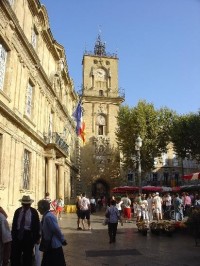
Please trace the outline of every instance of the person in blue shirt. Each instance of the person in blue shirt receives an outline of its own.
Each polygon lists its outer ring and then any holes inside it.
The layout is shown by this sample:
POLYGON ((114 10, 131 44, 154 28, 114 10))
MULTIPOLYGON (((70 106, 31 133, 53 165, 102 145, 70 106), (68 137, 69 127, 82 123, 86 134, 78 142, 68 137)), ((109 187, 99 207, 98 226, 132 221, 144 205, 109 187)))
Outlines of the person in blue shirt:
POLYGON ((42 216, 41 227, 42 237, 40 247, 41 249, 41 246, 42 242, 49 243, 49 246, 47 250, 39 250, 43 251, 43 256, 41 266, 65 266, 66 264, 65 260, 62 246, 68 245, 59 227, 58 222, 55 215, 50 212, 50 203, 46 200, 40 200, 38 203, 38 210, 43 217, 42 216))
POLYGON ((176 193, 173 203, 175 214, 175 221, 183 220, 183 202, 181 198, 180 198, 178 193, 176 193))
POLYGON ((114 243, 116 241, 116 237, 118 222, 119 219, 120 221, 120 213, 116 206, 116 202, 115 200, 111 200, 110 203, 110 207, 107 208, 105 215, 106 218, 108 218, 108 234, 110 239, 109 243, 114 243))

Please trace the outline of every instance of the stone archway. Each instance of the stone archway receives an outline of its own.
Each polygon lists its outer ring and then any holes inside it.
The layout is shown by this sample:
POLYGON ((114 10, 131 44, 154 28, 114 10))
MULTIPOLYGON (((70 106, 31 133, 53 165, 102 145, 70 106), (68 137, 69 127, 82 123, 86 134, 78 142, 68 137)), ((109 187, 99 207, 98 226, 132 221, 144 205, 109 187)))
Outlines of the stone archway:
POLYGON ((103 179, 99 179, 95 181, 92 185, 92 196, 96 197, 94 198, 99 198, 99 197, 101 198, 105 196, 107 198, 109 197, 110 193, 110 187, 108 183, 103 179))

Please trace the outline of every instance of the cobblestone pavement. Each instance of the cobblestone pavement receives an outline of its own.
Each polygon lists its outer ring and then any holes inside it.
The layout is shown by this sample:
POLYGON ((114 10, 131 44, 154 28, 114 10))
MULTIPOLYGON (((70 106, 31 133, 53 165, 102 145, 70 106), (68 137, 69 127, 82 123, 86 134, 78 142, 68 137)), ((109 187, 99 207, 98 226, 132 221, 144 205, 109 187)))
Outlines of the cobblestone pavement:
POLYGON ((107 229, 107 226, 102 225, 104 218, 102 213, 91 215, 91 220, 92 230, 80 231, 77 230, 77 219, 76 214, 73 213, 63 214, 63 219, 59 223, 62 230, 66 237, 68 244, 64 249, 66 260, 68 266, 138 266, 200 266, 200 246, 196 247, 194 239, 190 235, 177 232, 171 237, 164 235, 156 236, 148 232, 147 236, 144 236, 138 233, 134 220, 132 223, 124 223, 124 226, 119 225, 117 234, 116 243, 109 244, 107 229))

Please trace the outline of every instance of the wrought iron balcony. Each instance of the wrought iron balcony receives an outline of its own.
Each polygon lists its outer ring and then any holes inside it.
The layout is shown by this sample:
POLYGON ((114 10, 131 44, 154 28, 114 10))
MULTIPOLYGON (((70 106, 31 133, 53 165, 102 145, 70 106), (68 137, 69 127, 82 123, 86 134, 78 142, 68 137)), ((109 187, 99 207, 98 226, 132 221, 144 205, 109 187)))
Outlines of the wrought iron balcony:
POLYGON ((44 138, 47 144, 48 145, 52 146, 53 145, 60 149, 64 154, 68 156, 69 154, 69 146, 65 141, 60 135, 60 134, 56 132, 52 132, 54 133, 46 134, 45 133, 44 138))

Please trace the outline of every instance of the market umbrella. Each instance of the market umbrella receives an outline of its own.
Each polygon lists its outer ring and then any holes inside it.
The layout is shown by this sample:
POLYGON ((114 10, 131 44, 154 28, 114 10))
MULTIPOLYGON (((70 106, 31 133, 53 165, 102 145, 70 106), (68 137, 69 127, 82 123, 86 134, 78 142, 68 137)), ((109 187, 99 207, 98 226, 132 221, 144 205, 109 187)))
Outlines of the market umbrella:
POLYGON ((143 186, 142 189, 142 191, 151 192, 162 192, 162 187, 152 186, 143 186))
POLYGON ((172 188, 170 187, 162 186, 162 192, 168 192, 172 191, 172 188))
POLYGON ((139 190, 139 188, 135 186, 122 186, 120 187, 116 187, 111 190, 112 193, 123 193, 130 192, 134 192, 139 190))
POLYGON ((200 184, 198 185, 187 185, 181 186, 181 191, 193 191, 198 190, 199 192, 200 188, 200 184))
POLYGON ((188 180, 196 180, 200 179, 200 172, 196 172, 198 173, 193 173, 182 176, 183 179, 188 180))
POLYGON ((179 186, 175 186, 177 187, 172 187, 172 192, 180 192, 181 191, 181 187, 179 186))

